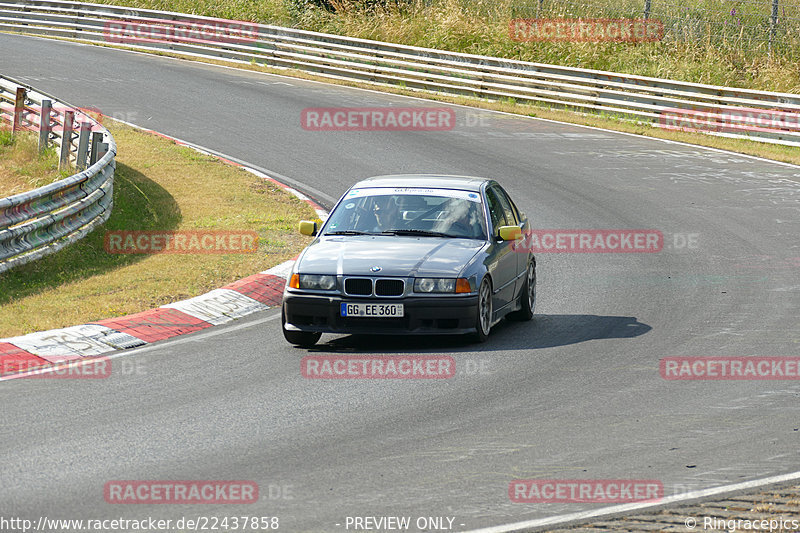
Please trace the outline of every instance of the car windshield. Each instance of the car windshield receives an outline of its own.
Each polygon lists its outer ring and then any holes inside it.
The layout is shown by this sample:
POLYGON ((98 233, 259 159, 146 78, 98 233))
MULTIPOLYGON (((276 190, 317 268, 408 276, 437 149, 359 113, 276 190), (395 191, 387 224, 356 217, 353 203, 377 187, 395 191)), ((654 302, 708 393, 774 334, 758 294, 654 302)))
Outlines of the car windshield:
POLYGON ((344 235, 379 234, 409 236, 485 239, 486 235, 481 196, 476 192, 442 189, 400 188, 365 188, 351 190, 331 214, 325 228, 324 235, 344 235))

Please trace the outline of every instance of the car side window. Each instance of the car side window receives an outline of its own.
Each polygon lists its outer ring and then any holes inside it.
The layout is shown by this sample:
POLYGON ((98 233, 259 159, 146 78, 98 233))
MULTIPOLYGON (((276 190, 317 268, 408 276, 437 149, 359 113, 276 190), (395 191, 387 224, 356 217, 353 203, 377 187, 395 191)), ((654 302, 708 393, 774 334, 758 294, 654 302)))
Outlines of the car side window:
POLYGON ((503 196, 506 198, 510 205, 517 223, 522 222, 523 217, 520 213, 519 209, 509 195, 503 188, 498 186, 499 189, 503 196))
POLYGON ((487 203, 493 227, 491 231, 496 232, 499 227, 506 225, 505 212, 502 205, 495 192, 491 187, 486 190, 487 203))
POLYGON ((506 220, 509 225, 517 225, 518 221, 517 217, 512 207, 511 202, 504 190, 500 186, 495 186, 491 189, 496 193, 505 215, 506 220))

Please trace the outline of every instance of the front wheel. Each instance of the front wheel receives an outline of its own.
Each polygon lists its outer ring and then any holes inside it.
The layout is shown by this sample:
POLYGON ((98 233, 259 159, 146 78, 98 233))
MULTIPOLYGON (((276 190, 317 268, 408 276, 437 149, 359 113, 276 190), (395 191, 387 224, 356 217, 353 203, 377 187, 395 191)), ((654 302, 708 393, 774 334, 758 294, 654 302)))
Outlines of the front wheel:
POLYGON ((478 304, 476 322, 476 332, 473 338, 478 342, 486 342, 491 329, 492 319, 492 294, 491 283, 486 276, 482 281, 478 293, 478 304))
POLYGON ((321 338, 321 332, 314 332, 292 331, 285 329, 285 313, 282 307, 281 318, 282 329, 285 339, 292 344, 301 347, 311 347, 321 338))
POLYGON ((536 301, 536 280, 535 263, 531 262, 527 267, 525 283, 519 297, 520 305, 520 309, 508 315, 509 317, 519 321, 528 321, 532 319, 534 313, 536 301))

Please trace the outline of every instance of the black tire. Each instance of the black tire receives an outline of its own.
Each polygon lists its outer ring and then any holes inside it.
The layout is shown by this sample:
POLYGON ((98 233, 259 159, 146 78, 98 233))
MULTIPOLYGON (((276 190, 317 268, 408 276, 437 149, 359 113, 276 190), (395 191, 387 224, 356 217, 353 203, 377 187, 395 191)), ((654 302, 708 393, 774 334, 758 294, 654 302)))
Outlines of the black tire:
POLYGON ((492 321, 492 288, 490 280, 487 275, 481 282, 478 294, 478 306, 476 320, 476 331, 473 335, 474 340, 481 343, 486 341, 490 333, 492 321))
POLYGON ((520 309, 509 314, 508 317, 517 321, 528 321, 532 319, 534 314, 536 301, 536 279, 535 262, 530 262, 527 269, 525 283, 519 297, 520 309))
POLYGON ((306 348, 315 345, 320 338, 322 334, 318 332, 289 331, 285 329, 285 313, 282 307, 281 318, 281 322, 283 334, 286 340, 290 343, 297 346, 306 348))

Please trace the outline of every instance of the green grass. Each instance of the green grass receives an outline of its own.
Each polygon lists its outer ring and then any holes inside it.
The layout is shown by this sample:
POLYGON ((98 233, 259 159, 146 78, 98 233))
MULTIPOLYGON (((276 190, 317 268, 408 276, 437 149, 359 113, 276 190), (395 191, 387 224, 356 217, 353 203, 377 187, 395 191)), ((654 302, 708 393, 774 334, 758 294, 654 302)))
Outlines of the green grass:
POLYGON ((134 313, 200 294, 273 266, 296 255, 310 239, 296 233, 297 220, 317 218, 310 206, 276 186, 249 173, 159 137, 107 122, 118 146, 114 188, 114 205, 110 220, 83 239, 54 254, 0 274, 0 338, 94 321, 110 317, 134 313), (164 254, 140 255, 108 253, 104 247, 105 232, 117 230, 152 230, 160 232, 201 229, 255 231, 259 237, 258 252, 245 254, 164 254))
POLYGON ((68 176, 72 173, 68 171, 60 172, 58 168, 58 158, 55 147, 51 147, 40 154, 38 150, 38 136, 31 133, 19 133, 13 137, 9 131, 0 130, 0 198, 22 193, 48 184, 68 176))
POLYGON ((795 93, 800 92, 800 34, 794 17, 800 17, 797 6, 783 2, 773 53, 768 52, 769 2, 754 3, 743 0, 688 0, 682 3, 653 0, 651 17, 663 20, 666 28, 664 41, 651 43, 584 43, 518 42, 511 39, 508 30, 509 21, 515 17, 569 18, 582 17, 633 18, 642 16, 643 0, 545 0, 540 10, 538 0, 412 0, 408 3, 390 4, 388 8, 366 9, 357 0, 336 0, 337 11, 333 13, 315 8, 299 11, 292 0, 266 0, 259 2, 240 0, 111 0, 106 3, 173 11, 296 27, 310 30, 453 51, 711 84, 795 93))

